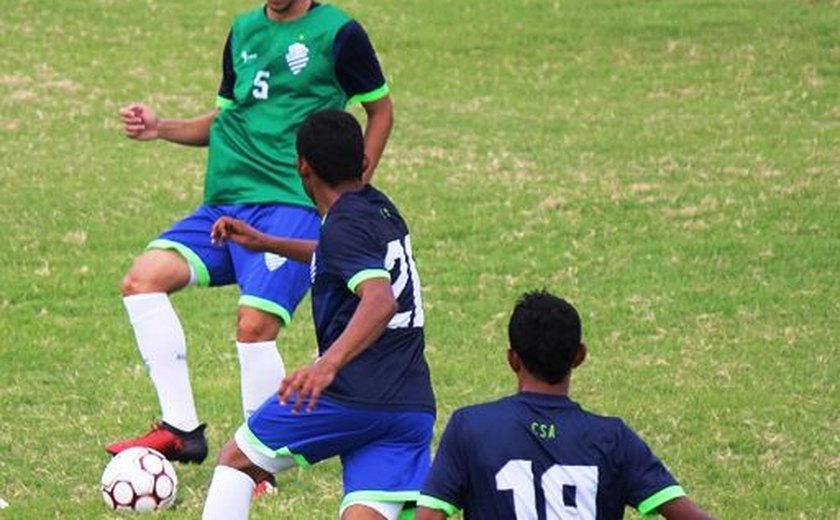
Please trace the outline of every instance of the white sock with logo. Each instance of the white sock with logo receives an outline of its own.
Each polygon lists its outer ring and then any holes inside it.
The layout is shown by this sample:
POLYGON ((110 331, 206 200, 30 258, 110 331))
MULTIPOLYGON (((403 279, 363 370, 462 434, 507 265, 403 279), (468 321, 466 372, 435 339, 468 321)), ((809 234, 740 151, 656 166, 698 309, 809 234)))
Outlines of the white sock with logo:
POLYGON ((244 520, 248 518, 252 494, 255 487, 254 481, 246 474, 228 466, 219 465, 215 469, 204 507, 202 520, 244 520))
POLYGON ((236 343, 240 364, 241 395, 244 415, 246 419, 271 396, 276 394, 282 380, 285 375, 285 367, 277 347, 276 341, 266 341, 249 343, 241 342, 236 343))
POLYGON ((138 347, 158 395, 163 421, 183 431, 192 431, 199 425, 191 388, 186 358, 186 343, 182 327, 177 315, 166 293, 147 293, 123 297, 123 301, 133 327, 138 347))

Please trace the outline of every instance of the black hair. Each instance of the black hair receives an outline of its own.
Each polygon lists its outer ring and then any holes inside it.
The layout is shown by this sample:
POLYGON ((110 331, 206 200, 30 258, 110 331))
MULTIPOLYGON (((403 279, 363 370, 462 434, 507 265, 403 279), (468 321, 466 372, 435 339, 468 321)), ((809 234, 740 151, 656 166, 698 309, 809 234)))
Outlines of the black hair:
POLYGON ((298 131, 296 147, 298 155, 306 161, 314 170, 316 175, 330 186, 335 186, 346 181, 361 179, 364 159, 364 140, 359 122, 350 114, 340 110, 324 110, 312 114, 307 117, 298 131))
POLYGON ((529 372, 542 381, 551 384, 556 384, 562 381, 570 372, 581 342, 581 322, 579 314, 569 302, 543 290, 526 293, 518 301, 515 307, 508 326, 509 345, 517 354, 529 372))

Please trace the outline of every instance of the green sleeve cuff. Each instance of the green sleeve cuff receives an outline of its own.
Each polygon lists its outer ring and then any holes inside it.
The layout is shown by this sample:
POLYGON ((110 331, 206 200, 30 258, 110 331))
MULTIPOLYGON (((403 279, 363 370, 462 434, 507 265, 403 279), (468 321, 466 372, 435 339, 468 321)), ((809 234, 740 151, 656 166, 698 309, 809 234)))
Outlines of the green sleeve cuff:
POLYGON ((348 100, 346 104, 363 103, 376 101, 385 97, 391 92, 387 83, 385 83, 380 87, 372 91, 355 95, 348 100))
POLYGON ((234 105, 234 101, 227 98, 221 96, 217 96, 216 99, 216 106, 219 108, 223 110, 228 108, 234 105))
POLYGON ((367 269, 356 274, 346 283, 351 292, 355 293, 356 289, 362 282, 375 278, 382 278, 390 280, 390 273, 383 269, 367 269))
POLYGON ((681 486, 675 485, 663 489, 641 502, 637 509, 641 514, 646 516, 655 514, 657 509, 662 505, 670 501, 680 497, 686 496, 686 493, 681 486))
POLYGON ((447 502, 431 496, 425 495, 421 493, 421 494, 417 501, 417 506, 442 511, 446 514, 447 517, 452 516, 458 512, 459 508, 447 502))

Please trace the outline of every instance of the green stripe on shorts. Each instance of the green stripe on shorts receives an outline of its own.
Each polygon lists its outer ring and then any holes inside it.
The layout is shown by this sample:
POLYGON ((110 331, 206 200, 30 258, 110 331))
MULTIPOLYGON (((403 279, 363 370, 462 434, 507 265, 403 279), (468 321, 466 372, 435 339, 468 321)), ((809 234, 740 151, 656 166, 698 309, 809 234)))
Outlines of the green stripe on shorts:
POLYGON ((278 316, 283 322, 285 326, 289 325, 292 317, 289 311, 280 305, 269 300, 249 295, 242 295, 239 300, 239 306, 244 306, 253 308, 278 316))
POLYGON ((188 263, 193 269, 196 275, 197 285, 205 287, 210 286, 210 276, 209 271, 199 256, 193 251, 186 246, 175 241, 164 239, 157 239, 149 243, 145 250, 173 250, 179 253, 188 263))
POLYGON ((371 490, 367 491, 357 491, 349 493, 345 495, 341 505, 342 510, 347 507, 356 503, 369 501, 374 502, 398 502, 396 503, 417 501, 420 495, 418 491, 392 491, 371 490))
POLYGON ((262 454, 270 458, 290 457, 294 459, 298 466, 305 469, 312 466, 303 455, 290 452, 289 447, 284 447, 278 450, 274 450, 266 445, 258 438, 254 434, 249 428, 247 423, 240 425, 240 430, 245 436, 249 444, 256 450, 262 454))
POLYGON ((427 495, 421 494, 417 502, 418 506, 436 510, 443 511, 447 517, 452 516, 458 512, 459 508, 443 500, 427 495))

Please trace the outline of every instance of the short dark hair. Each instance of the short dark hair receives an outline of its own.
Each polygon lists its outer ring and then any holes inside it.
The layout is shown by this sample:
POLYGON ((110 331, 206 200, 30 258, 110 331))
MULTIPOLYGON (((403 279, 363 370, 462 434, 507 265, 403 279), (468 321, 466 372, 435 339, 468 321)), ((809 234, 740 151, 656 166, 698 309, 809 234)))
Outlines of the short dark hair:
POLYGON ((361 179, 364 159, 364 141, 361 128, 357 120, 349 113, 339 110, 324 110, 309 115, 304 121, 297 134, 297 153, 314 169, 315 174, 332 187, 345 181, 361 179))
POLYGON ((579 314, 571 304, 563 299, 542 290, 526 293, 520 298, 515 307, 508 326, 509 345, 517 354, 528 371, 539 379, 550 384, 556 384, 562 381, 570 372, 581 342, 581 322, 579 314))

